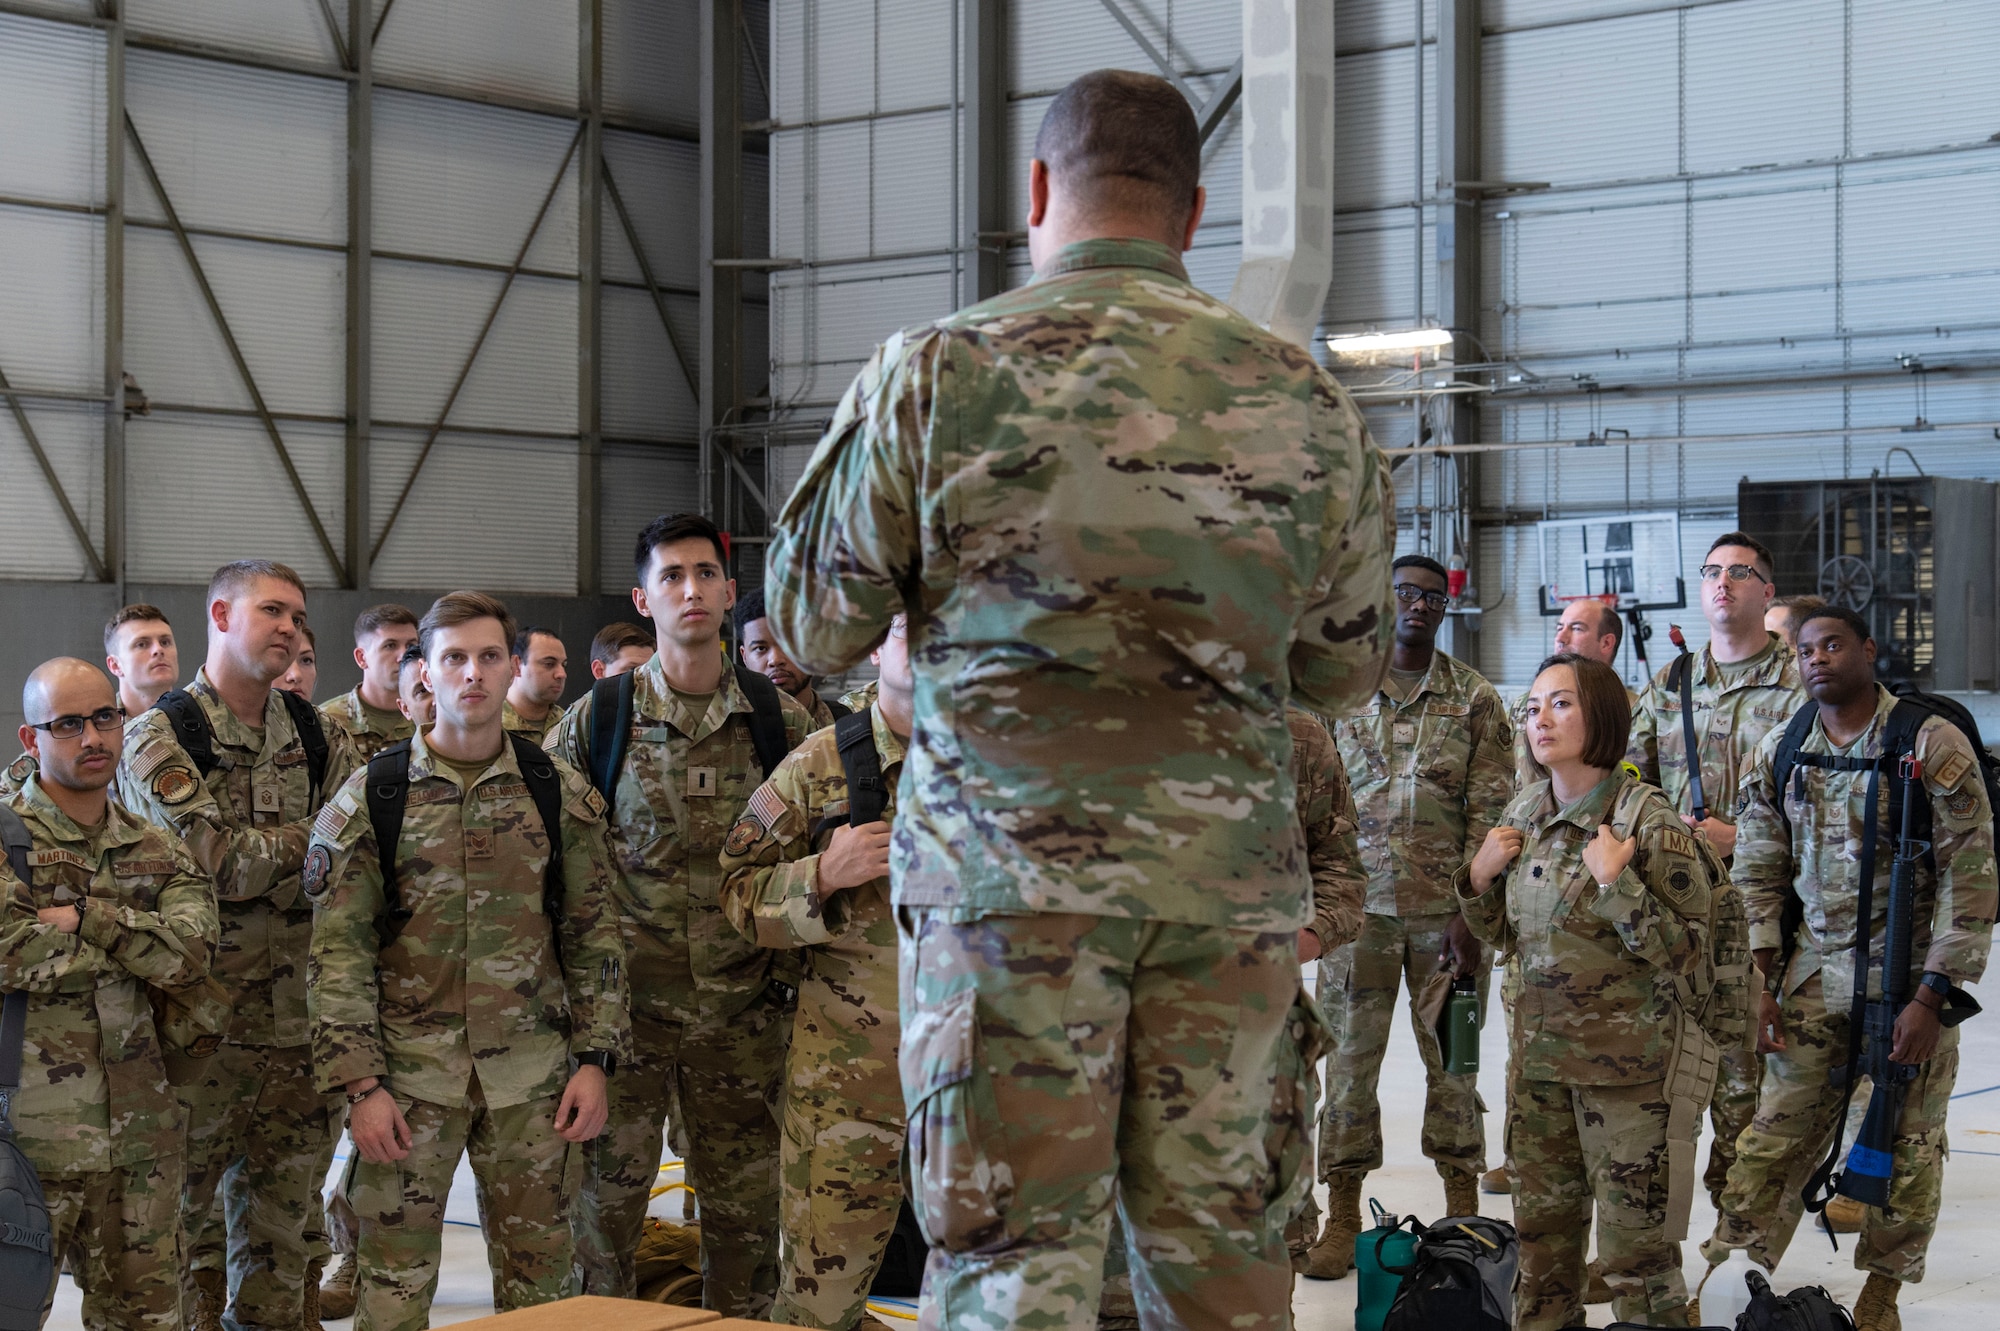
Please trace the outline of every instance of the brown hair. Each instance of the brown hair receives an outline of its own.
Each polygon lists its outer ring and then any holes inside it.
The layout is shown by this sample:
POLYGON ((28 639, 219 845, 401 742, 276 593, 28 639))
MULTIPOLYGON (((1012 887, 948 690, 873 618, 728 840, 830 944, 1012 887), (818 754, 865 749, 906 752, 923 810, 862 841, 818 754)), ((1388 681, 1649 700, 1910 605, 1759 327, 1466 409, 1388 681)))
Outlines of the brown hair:
POLYGON ((1768 581, 1774 576, 1774 562, 1772 554, 1766 545, 1749 534, 1739 531, 1732 531, 1721 535, 1712 542, 1707 553, 1712 554, 1715 549, 1725 546, 1735 546, 1752 550, 1761 566, 1760 570, 1768 581))
POLYGON ((503 602, 485 593, 473 591, 458 591, 439 596, 419 623, 419 649, 427 660, 431 654, 433 638, 436 630, 455 626, 482 618, 493 618, 501 626, 505 642, 511 647, 517 628, 515 619, 503 602))
POLYGON ((357 647, 366 636, 375 634, 390 626, 406 626, 414 629, 419 627, 418 617, 409 607, 394 603, 385 603, 365 609, 355 620, 353 634, 357 647))
POLYGON ((1801 616, 1810 611, 1816 610, 1828 604, 1824 599, 1816 595, 1801 594, 1776 598, 1772 605, 1783 608, 1797 616, 1801 616))
POLYGON ((223 565, 214 572, 208 587, 205 604, 211 605, 218 600, 233 600, 258 579, 267 579, 288 582, 304 597, 307 590, 299 574, 284 563, 267 560, 239 560, 223 565))
POLYGON ((1162 77, 1125 70, 1103 69, 1082 75, 1058 93, 1046 112, 1035 139, 1034 154, 1085 208, 1157 212, 1182 227, 1193 205, 1201 169, 1199 133, 1192 107, 1184 96, 1162 77))
POLYGON ((104 630, 104 647, 107 655, 115 654, 117 632, 125 623, 140 622, 157 622, 167 625, 171 630, 171 624, 166 615, 158 607, 145 603, 133 603, 118 610, 107 623, 104 630))
POLYGON ((1631 704, 1623 682, 1610 665, 1565 651, 1546 658, 1537 669, 1537 677, 1553 667, 1566 666, 1572 669, 1576 678, 1578 699, 1585 723, 1585 742, 1581 760, 1589 766, 1602 769, 1616 768, 1624 758, 1629 740, 1631 721, 1631 704))
POLYGON ((622 651, 630 647, 654 648, 657 644, 656 636, 640 626, 629 622, 614 622, 599 630, 592 640, 590 654, 592 661, 607 666, 614 662, 622 651))

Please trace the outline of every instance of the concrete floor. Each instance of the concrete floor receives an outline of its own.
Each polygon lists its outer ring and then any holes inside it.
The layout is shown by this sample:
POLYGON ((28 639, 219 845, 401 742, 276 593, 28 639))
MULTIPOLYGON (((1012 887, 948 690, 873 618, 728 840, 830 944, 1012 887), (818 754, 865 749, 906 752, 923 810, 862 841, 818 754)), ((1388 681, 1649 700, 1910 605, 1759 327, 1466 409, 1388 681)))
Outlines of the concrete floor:
MULTIPOLYGON (((1956 1331, 1987 1324, 2000 1300, 2000 1114, 2000 1019, 1989 1015, 1964 1026, 1960 1079, 1949 1116, 1953 1147, 1946 1174, 1944 1207, 1925 1282, 1905 1289, 1902 1304, 1906 1331, 1956 1331)), ((1424 1100, 1420 1067, 1406 1024, 1398 1023, 1381 1081, 1384 1122, 1393 1126, 1385 1149, 1390 1165, 1370 1178, 1367 1193, 1395 1212, 1435 1218, 1442 1208, 1441 1183, 1417 1149, 1416 1130, 1424 1100)), ((491 1313, 491 1287, 474 1212, 470 1169, 462 1162, 448 1211, 443 1275, 433 1310, 434 1325, 461 1321, 491 1313)), ((1802 1226, 1773 1283, 1782 1291, 1803 1284, 1823 1284, 1838 1298, 1851 1304, 1864 1279, 1852 1266, 1852 1240, 1845 1238, 1837 1256, 1821 1233, 1802 1226)), ((1294 1304, 1300 1331, 1350 1331, 1356 1283, 1350 1278, 1336 1282, 1299 1281, 1294 1304)), ((1505 1038, 1496 1020, 1485 1034, 1483 1090, 1490 1105, 1501 1104, 1505 1038)), ((52 1331, 82 1331, 78 1293, 65 1277, 49 1325, 52 1331)), ((1698 1238, 1710 1230, 1714 1214, 1701 1194, 1696 1201, 1690 1232, 1698 1238)), ((1696 1242, 1686 1244, 1690 1289, 1704 1272, 1696 1242)), ((677 1219, 680 1195, 670 1194, 654 1203, 658 1214, 677 1219)), ((1483 1209, 1504 1217, 1512 1212, 1508 1198, 1483 1197, 1483 1209)), ((1489 1142, 1497 1161, 1501 1123, 1498 1112, 1489 1115, 1489 1142)), ((1591 1326, 1609 1325, 1609 1307, 1592 1308, 1591 1326)), ((345 1331, 348 1321, 327 1324, 345 1331)), ((909 1325, 891 1316, 891 1325, 909 1325)))

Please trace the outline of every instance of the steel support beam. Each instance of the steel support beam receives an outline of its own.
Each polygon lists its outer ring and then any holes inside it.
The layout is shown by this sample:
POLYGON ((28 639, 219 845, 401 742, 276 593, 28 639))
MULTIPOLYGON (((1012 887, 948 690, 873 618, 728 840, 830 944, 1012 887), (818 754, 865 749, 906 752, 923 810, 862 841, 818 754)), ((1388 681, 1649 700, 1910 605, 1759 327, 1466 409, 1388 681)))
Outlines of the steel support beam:
MULTIPOLYGON (((0 370, 0 397, 5 397, 25 442, 80 546, 97 581, 112 581, 104 561, 98 552, 87 528, 80 519, 27 414, 21 398, 13 392, 4 370, 0 370)), ((107 411, 119 411, 119 403, 107 403, 107 411)))
POLYGON ((702 511, 726 526, 730 517, 722 508, 724 472, 715 465, 715 451, 730 447, 716 430, 737 421, 743 402, 741 354, 743 270, 727 262, 743 258, 742 191, 743 152, 740 0, 700 0, 700 174, 699 223, 700 298, 698 366, 698 425, 702 442, 699 480, 702 511))
POLYGON ((104 0, 106 105, 103 242, 104 294, 102 362, 105 403, 103 446, 104 529, 103 578, 119 587, 119 601, 123 604, 126 573, 127 488, 124 399, 125 193, 125 0, 104 0))
POLYGON ((579 0, 579 82, 582 142, 579 174, 577 395, 579 444, 577 458, 576 579, 579 596, 598 595, 601 569, 602 405, 602 208, 604 188, 602 69, 603 0, 579 0))
POLYGON ((348 65, 354 76, 348 87, 347 230, 345 336, 345 540, 349 587, 366 590, 372 583, 372 332, 373 38, 370 0, 348 0, 348 65))
POLYGON ((961 0, 959 23, 959 191, 960 261, 957 267, 956 303, 963 308, 1000 294, 1006 287, 1006 188, 1004 24, 1003 0, 961 0))
MULTIPOLYGON (((1439 326, 1458 333, 1451 351, 1456 364, 1478 364, 1488 360, 1478 339, 1482 290, 1480 216, 1482 169, 1482 102, 1480 0, 1439 0, 1436 61, 1437 197, 1435 236, 1435 275, 1439 326)), ((1478 539, 1465 512, 1477 505, 1481 480, 1480 454, 1470 452, 1432 464, 1453 472, 1456 511, 1441 515, 1456 526, 1451 534, 1432 532, 1440 550, 1448 558, 1461 538, 1468 566, 1474 562, 1478 539)), ((1475 395, 1454 396, 1441 409, 1447 413, 1445 442, 1457 446, 1478 444, 1480 409, 1475 395)), ((1479 660, 1468 617, 1454 616, 1450 650, 1468 660, 1479 660)))
MULTIPOLYGON (((608 162, 600 160, 604 196, 610 202, 641 273, 643 289, 648 292, 691 397, 698 401, 701 391, 698 377, 673 326, 665 299, 667 292, 659 283, 608 162)), ((679 295, 700 294, 676 291, 679 295)))

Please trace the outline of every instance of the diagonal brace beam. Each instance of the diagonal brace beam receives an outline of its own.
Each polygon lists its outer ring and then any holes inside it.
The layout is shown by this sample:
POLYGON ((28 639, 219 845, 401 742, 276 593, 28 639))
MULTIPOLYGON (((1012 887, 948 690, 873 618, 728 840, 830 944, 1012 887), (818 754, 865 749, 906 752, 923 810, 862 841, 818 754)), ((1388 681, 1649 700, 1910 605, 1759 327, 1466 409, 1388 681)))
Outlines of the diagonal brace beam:
POLYGON ((1103 7, 1119 24, 1155 65, 1163 77, 1173 83, 1192 105, 1200 105, 1200 101, 1171 62, 1152 42, 1125 11, 1119 0, 1099 0, 1103 7))
POLYGON ((416 461, 371 551, 371 562, 379 557, 450 414, 473 368, 508 294, 543 223, 586 131, 586 124, 579 123, 534 218, 455 380, 436 420, 429 428, 416 461))
POLYGON ((1203 104, 1196 108, 1199 143, 1204 146, 1241 97, 1243 85, 1243 59, 1239 56, 1220 88, 1203 104))
MULTIPOLYGON (((87 529, 74 508, 26 413, 20 397, 14 393, 4 371, 0 369, 0 396, 6 397, 19 429, 88 561, 97 581, 111 581, 107 564, 95 547, 87 529)), ((120 403, 107 404, 107 410, 121 410, 120 403)))
POLYGON ((677 362, 687 382, 691 397, 699 401, 699 390, 697 378, 670 320, 664 294, 656 278, 633 222, 616 184, 607 158, 600 158, 602 179, 625 236, 639 266, 644 283, 651 297, 677 362))
POLYGON ((137 159, 162 207, 169 226, 177 240, 194 278, 289 482, 338 581, 344 585, 348 581, 346 568, 314 505, 202 265, 129 112, 125 115, 125 127, 137 159))

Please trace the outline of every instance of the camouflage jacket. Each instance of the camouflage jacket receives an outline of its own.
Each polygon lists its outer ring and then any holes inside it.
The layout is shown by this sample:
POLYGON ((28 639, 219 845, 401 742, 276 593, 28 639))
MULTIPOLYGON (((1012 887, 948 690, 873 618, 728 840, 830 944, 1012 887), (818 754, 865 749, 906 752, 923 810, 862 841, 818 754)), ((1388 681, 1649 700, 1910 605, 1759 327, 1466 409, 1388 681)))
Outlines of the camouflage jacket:
MULTIPOLYGON (((822 897, 817 884, 818 857, 848 813, 848 789, 832 728, 812 734, 753 795, 729 835, 722 854, 722 906, 732 925, 762 948, 802 950, 805 964, 789 1064, 790 1092, 835 1096, 858 1117, 899 1127, 906 1121, 896 1055, 899 1038, 897 931, 886 878, 822 897)), ((882 818, 895 822, 895 792, 907 744, 873 711, 872 732, 889 793, 882 818)))
POLYGON ((875 704, 879 693, 879 681, 871 680, 840 696, 838 701, 851 712, 857 712, 875 704))
POLYGON ((1368 876, 1366 911, 1376 914, 1411 917, 1450 913, 1458 908, 1450 886, 1452 873, 1475 853, 1513 794, 1512 735, 1506 707, 1491 685, 1464 663, 1439 650, 1407 701, 1399 703, 1380 690, 1356 712, 1337 721, 1333 728, 1359 810, 1361 863, 1368 876))
POLYGON ((1323 720, 1298 707, 1289 707, 1286 715, 1293 743, 1292 774, 1297 793, 1298 820, 1304 832, 1312 887, 1313 915, 1307 926, 1318 936, 1323 954, 1356 939, 1362 927, 1366 877, 1361 869, 1357 837, 1358 817, 1348 779, 1334 741, 1323 720))
MULTIPOLYGON (((1721 672, 1706 645, 1696 654, 1691 689, 1704 795, 1711 816, 1732 824, 1739 817, 1742 781, 1765 735, 1782 727, 1806 699, 1795 654, 1774 634, 1770 654, 1729 688, 1723 689, 1721 672)), ((1671 661, 1655 675, 1635 706, 1627 759, 1637 767, 1644 779, 1661 787, 1678 813, 1692 813, 1679 690, 1666 686, 1671 661)))
POLYGON ((305 872, 306 890, 318 904, 311 954, 314 1067, 324 1091, 371 1075, 385 1078, 396 1092, 439 1105, 464 1106, 475 1075, 486 1104, 496 1110, 560 1092, 567 1080, 569 1053, 596 1050, 624 1054, 628 1024, 620 974, 624 953, 611 894, 602 800, 573 768, 556 763, 564 797, 559 846, 564 886, 559 954, 544 903, 544 871, 552 846, 511 745, 465 790, 455 769, 434 760, 420 735, 412 741, 408 801, 396 856, 397 899, 410 916, 386 945, 377 932, 386 910, 380 851, 368 812, 365 771, 353 775, 318 817, 305 872))
POLYGON ((545 717, 539 723, 525 720, 511 702, 503 702, 503 729, 521 734, 538 744, 545 744, 548 735, 554 731, 565 715, 565 709, 561 703, 553 704, 545 717))
POLYGON ((1337 715, 1379 679, 1391 624, 1388 564, 1394 547, 1386 468, 1350 398, 1302 347, 1267 333, 1190 283, 1178 258, 1158 243, 1103 239, 1067 246, 1031 284, 885 342, 852 385, 782 514, 767 557, 765 594, 771 626, 801 668, 828 674, 860 661, 897 611, 909 611, 916 715, 894 879, 898 903, 1119 916, 1248 929, 1295 930, 1309 919, 1307 859, 1290 786, 1287 699, 1337 715))
MULTIPOLYGON (((721 907, 719 854, 746 801, 763 779, 748 725, 749 704, 728 668, 705 713, 694 716, 673 693, 664 673, 664 659, 658 656, 635 671, 632 729, 610 812, 608 836, 616 872, 614 889, 625 932, 631 1004, 638 1014, 673 1021, 724 1018, 741 1011, 764 989, 771 957, 732 928, 721 907)), ((568 711, 545 745, 578 770, 587 770, 592 703, 588 694, 568 711)), ((797 703, 780 693, 788 745, 796 747, 811 729, 811 720, 797 703)))
POLYGON ((234 1043, 296 1047, 310 1040, 306 1001, 306 967, 313 913, 298 884, 315 813, 358 765, 351 740, 340 727, 324 727, 330 753, 320 800, 312 800, 306 753, 277 691, 268 696, 261 734, 241 723, 218 697, 204 667, 188 689, 208 716, 220 765, 204 780, 173 734, 168 716, 155 707, 128 726, 117 796, 133 813, 179 834, 214 883, 222 931, 212 971, 229 992, 235 1012, 227 1038, 234 1043))
POLYGON ((358 762, 364 764, 389 745, 414 735, 414 725, 398 711, 386 712, 362 701, 358 685, 355 689, 321 706, 322 717, 347 733, 354 744, 358 762))
POLYGON ((0 858, 0 988, 30 993, 22 1060, 22 1084, 11 1108, 18 1141, 39 1171, 60 1174, 135 1166, 182 1151, 183 1114, 167 1076, 151 1006, 150 985, 178 988, 206 975, 218 935, 215 898, 206 876, 175 837, 112 803, 105 823, 94 830, 82 829, 56 806, 33 777, 8 801, 30 831, 32 888, 22 884, 0 858), (82 925, 73 935, 38 920, 40 907, 80 904, 82 925))
POLYGON ((1502 823, 1524 829, 1526 845, 1501 880, 1481 896, 1472 894, 1469 862, 1458 869, 1451 884, 1469 927, 1483 942, 1518 955, 1520 989, 1511 1009, 1509 1066, 1512 1074, 1530 1080, 1589 1085, 1643 1084, 1665 1078, 1676 1034, 1674 977, 1691 974, 1702 960, 1702 929, 1686 922, 1707 917, 1709 879, 1690 834, 1660 793, 1619 770, 1570 805, 1558 808, 1549 780, 1537 781, 1508 804, 1502 823), (1584 864, 1583 848, 1604 822, 1638 842, 1632 862, 1608 887, 1599 887, 1584 864))
MULTIPOLYGON (((1821 974, 1828 1011, 1845 1012, 1853 994, 1867 774, 1800 766, 1784 793, 1773 789, 1773 763, 1783 730, 1765 736, 1747 776, 1732 879, 1744 890, 1752 950, 1782 947, 1781 917, 1787 896, 1795 891, 1804 907, 1796 952, 1783 982, 1788 994, 1816 973, 1821 974)), ((1924 970, 1938 971, 1961 983, 1977 982, 1987 964, 1997 900, 1992 814, 1971 744, 1958 729, 1933 716, 1921 727, 1914 746, 1932 802, 1934 866, 1922 863, 1918 870, 1911 966, 1912 982, 1924 970)), ((1896 830, 1890 826, 1888 780, 1885 776, 1879 802, 1875 880, 1872 896, 1870 993, 1879 996, 1882 941, 1896 830)), ((1896 699, 1878 685, 1878 705, 1870 729, 1846 748, 1835 749, 1817 720, 1800 751, 1858 757, 1879 756, 1884 725, 1896 699)))

